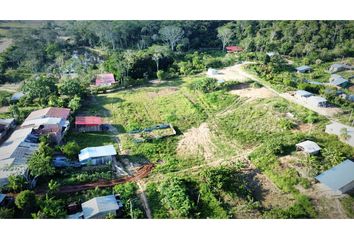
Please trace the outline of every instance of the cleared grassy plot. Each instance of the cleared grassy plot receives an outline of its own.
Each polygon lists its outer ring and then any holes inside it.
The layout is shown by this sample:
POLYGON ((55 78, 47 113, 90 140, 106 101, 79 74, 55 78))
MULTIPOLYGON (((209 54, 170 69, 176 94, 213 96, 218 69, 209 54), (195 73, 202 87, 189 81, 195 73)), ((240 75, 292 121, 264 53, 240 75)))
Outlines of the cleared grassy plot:
POLYGON ((202 113, 180 92, 172 90, 144 89, 132 90, 97 97, 98 102, 108 111, 108 116, 114 125, 120 126, 120 131, 124 132, 148 127, 155 124, 162 123, 170 123, 172 124, 182 131, 187 129, 192 125, 197 124, 206 119, 206 115, 202 113))
POLYGON ((82 133, 72 132, 66 136, 66 141, 75 141, 79 145, 81 149, 88 147, 93 147, 105 145, 114 144, 114 140, 113 135, 112 135, 108 133, 82 133))

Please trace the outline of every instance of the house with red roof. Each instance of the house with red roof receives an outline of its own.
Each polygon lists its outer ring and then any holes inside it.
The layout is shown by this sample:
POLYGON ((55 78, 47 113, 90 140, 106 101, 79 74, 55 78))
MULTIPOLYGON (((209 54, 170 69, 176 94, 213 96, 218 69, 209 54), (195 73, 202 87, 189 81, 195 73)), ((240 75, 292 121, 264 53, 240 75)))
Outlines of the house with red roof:
POLYGON ((243 51, 243 48, 239 46, 227 46, 226 49, 228 53, 239 52, 243 51))
POLYGON ((102 125, 103 127, 103 120, 101 117, 93 116, 77 116, 75 119, 75 126, 78 132, 94 132, 101 131, 103 130, 102 125))
POLYGON ((110 86, 115 83, 115 79, 113 74, 111 73, 106 73, 104 74, 100 74, 96 76, 96 78, 95 85, 98 86, 110 86))

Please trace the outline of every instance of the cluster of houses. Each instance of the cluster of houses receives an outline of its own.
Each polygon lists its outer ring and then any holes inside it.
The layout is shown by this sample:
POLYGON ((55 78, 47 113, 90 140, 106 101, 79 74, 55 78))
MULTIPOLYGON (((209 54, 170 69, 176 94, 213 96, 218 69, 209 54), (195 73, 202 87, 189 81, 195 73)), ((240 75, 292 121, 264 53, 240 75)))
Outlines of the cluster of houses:
MULTIPOLYGON (((312 81, 306 80, 308 83, 316 85, 327 85, 338 88, 345 88, 349 87, 350 83, 349 80, 336 73, 342 71, 350 70, 354 69, 354 67, 345 64, 341 64, 337 63, 332 65, 331 65, 328 71, 332 74, 331 75, 328 83, 316 82, 318 81, 312 81)), ((296 70, 299 73, 307 73, 312 71, 312 67, 305 65, 299 67, 297 67, 296 70)))
POLYGON ((38 148, 39 142, 39 137, 43 135, 49 135, 50 139, 53 143, 59 144, 67 131, 69 126, 68 118, 70 113, 70 109, 64 108, 49 107, 47 108, 31 112, 29 116, 24 121, 21 126, 17 127, 7 139, 0 145, 0 187, 8 183, 8 177, 11 175, 22 175, 27 177, 27 161, 38 148))
MULTIPOLYGON (((353 191, 354 187, 354 162, 348 159, 315 177, 315 179, 323 184, 336 193, 340 194, 353 191)), ((312 81, 305 81, 309 83, 319 85, 328 85, 337 88, 336 92, 342 93, 342 91, 337 89, 349 87, 350 83, 348 80, 336 73, 341 71, 350 70, 354 68, 346 64, 339 64, 337 63, 330 66, 329 71, 331 75, 328 83, 324 83, 312 81)), ((337 135, 342 140, 354 148, 354 127, 347 126, 338 122, 333 121, 327 125, 326 124, 325 133, 337 135)), ((317 96, 310 92, 302 90, 295 91, 295 96, 313 106, 320 107, 327 107, 328 105, 327 101, 324 97, 317 96)), ((314 142, 309 140, 296 144, 297 150, 313 155, 318 154, 321 150, 320 146, 314 142)), ((306 73, 312 71, 311 67, 307 66, 296 67, 297 73, 306 73)), ((351 96, 345 96, 348 100, 351 96)), ((354 95, 353 100, 354 102, 354 95)))
MULTIPOLYGON (((333 192, 337 194, 341 194, 351 192, 354 190, 354 162, 348 159, 337 165, 315 177, 315 179, 323 184, 333 192)), ((321 147, 316 143, 312 141, 306 140, 306 141, 296 144, 296 148, 298 151, 302 151, 310 155, 316 155, 321 151, 321 147)))

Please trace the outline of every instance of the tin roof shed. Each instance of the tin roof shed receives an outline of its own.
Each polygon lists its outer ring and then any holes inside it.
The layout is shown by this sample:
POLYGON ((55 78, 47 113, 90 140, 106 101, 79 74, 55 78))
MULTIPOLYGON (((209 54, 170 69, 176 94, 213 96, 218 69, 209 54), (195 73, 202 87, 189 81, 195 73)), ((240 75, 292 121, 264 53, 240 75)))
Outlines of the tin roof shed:
POLYGON ((341 163, 330 169, 315 177, 316 179, 330 188, 335 191, 340 191, 338 192, 344 193, 348 192, 354 189, 354 162, 353 162, 349 160, 346 160, 341 163))

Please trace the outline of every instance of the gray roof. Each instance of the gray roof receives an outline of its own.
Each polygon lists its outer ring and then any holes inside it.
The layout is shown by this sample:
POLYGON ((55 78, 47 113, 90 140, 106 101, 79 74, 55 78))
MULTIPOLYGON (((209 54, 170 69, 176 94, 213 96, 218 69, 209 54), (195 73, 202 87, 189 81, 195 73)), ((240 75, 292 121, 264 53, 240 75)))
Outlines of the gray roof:
POLYGON ((119 206, 116 199, 114 195, 110 195, 106 196, 96 197, 86 202, 82 203, 82 207, 84 218, 87 219, 93 218, 95 215, 109 212, 118 210, 119 206))
POLYGON ((343 83, 347 83, 350 82, 341 76, 336 74, 333 74, 330 79, 330 84, 335 86, 339 86, 343 84, 343 83))
POLYGON ((14 118, 10 118, 8 119, 0 119, 0 124, 2 125, 6 125, 7 126, 13 123, 15 119, 14 118))
POLYGON ((352 69, 350 68, 352 67, 346 64, 338 63, 334 63, 336 64, 332 64, 329 69, 330 72, 336 72, 340 71, 352 69))
POLYGON ((338 122, 333 121, 331 124, 326 125, 326 127, 325 132, 329 134, 334 134, 338 136, 342 135, 341 134, 341 130, 344 128, 347 129, 347 132, 349 136, 349 138, 345 140, 341 140, 343 141, 351 146, 353 146, 354 148, 354 127, 348 126, 338 122))
POLYGON ((27 168, 27 161, 34 151, 36 151, 39 145, 35 143, 25 142, 26 139, 31 132, 33 128, 20 128, 12 133, 10 137, 0 146, 0 186, 7 183, 7 178, 11 175, 23 175, 27 168))
POLYGON ((306 80, 304 81, 310 84, 317 85, 324 85, 324 83, 316 81, 306 80))
POLYGON ((319 96, 310 96, 308 99, 309 103, 316 106, 320 104, 320 103, 324 103, 328 101, 324 98, 319 96))
POLYGON ((331 189, 336 191, 339 190, 346 185, 354 181, 354 162, 353 162, 349 160, 346 160, 341 163, 330 169, 315 177, 317 180, 331 188, 331 189))
POLYGON ((313 93, 303 90, 297 90, 296 93, 296 95, 303 97, 308 97, 313 96, 313 93))
POLYGON ((303 71, 309 70, 313 69, 309 66, 305 65, 301 66, 296 68, 297 71, 303 71))
POLYGON ((301 147, 302 148, 304 152, 311 154, 311 153, 315 153, 321 150, 321 149, 315 142, 307 140, 308 141, 306 141, 296 144, 297 147, 301 147))

